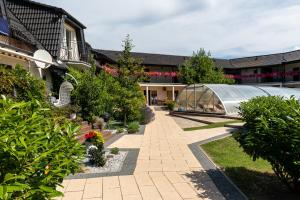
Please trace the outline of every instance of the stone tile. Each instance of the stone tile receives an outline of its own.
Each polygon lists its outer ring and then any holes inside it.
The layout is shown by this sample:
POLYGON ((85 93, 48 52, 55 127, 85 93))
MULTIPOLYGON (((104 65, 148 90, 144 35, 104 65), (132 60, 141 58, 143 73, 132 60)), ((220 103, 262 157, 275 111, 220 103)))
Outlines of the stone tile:
POLYGON ((112 177, 103 177, 103 189, 119 188, 120 187, 119 180, 118 176, 114 176, 112 177))
POLYGON ((148 173, 146 172, 138 173, 138 172, 134 174, 136 181, 139 187, 140 186, 152 186, 154 185, 148 173))
POLYGON ((83 196, 84 199, 97 198, 101 198, 102 196, 102 178, 95 178, 91 179, 87 179, 87 180, 84 191, 83 196))
POLYGON ((197 194, 192 188, 189 184, 185 183, 175 183, 174 186, 176 190, 180 195, 181 197, 185 199, 196 198, 197 196, 197 194))
POLYGON ((74 180, 70 180, 68 186, 65 191, 68 192, 74 192, 83 191, 86 183, 86 179, 72 179, 74 180))
POLYGON ((121 189, 122 195, 124 196, 139 195, 139 191, 136 183, 135 178, 134 176, 120 176, 119 178, 121 189))
POLYGON ((82 198, 83 193, 82 191, 80 192, 67 192, 65 193, 63 198, 61 199, 64 200, 81 200, 82 198))
POLYGON ((140 187, 139 187, 141 194, 143 198, 143 200, 162 200, 162 199, 158 191, 155 186, 142 186, 140 187))
POLYGON ((108 187, 104 187, 103 192, 103 200, 122 200, 122 197, 120 188, 114 188, 108 187))
POLYGON ((132 195, 124 196, 123 194, 123 200, 143 200, 141 196, 142 195, 132 195))
POLYGON ((164 172, 164 173, 167 178, 172 184, 177 183, 182 183, 186 182, 178 173, 174 172, 164 172))

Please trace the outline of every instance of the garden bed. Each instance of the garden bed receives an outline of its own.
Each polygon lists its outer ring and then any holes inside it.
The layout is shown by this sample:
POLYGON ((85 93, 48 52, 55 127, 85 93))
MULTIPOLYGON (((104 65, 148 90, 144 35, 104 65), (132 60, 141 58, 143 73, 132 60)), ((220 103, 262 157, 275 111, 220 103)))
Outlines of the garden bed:
POLYGON ((127 151, 121 151, 116 155, 112 155, 107 152, 105 153, 105 157, 109 156, 109 158, 107 158, 106 163, 103 167, 98 167, 90 163, 88 158, 85 158, 83 161, 83 165, 85 165, 81 168, 83 172, 80 174, 85 173, 85 174, 94 173, 103 173, 120 172, 122 168, 124 161, 128 153, 127 151), (111 156, 113 157, 110 157, 111 156))
POLYGON ((289 191, 287 187, 281 182, 278 179, 273 172, 271 167, 269 163, 263 160, 258 160, 254 162, 248 155, 243 152, 239 145, 232 137, 230 137, 223 139, 219 140, 208 143, 201 146, 218 166, 219 166, 232 181, 247 195, 249 199, 270 200, 268 199, 276 200, 287 199, 285 200, 294 199, 300 199, 300 195, 296 195, 289 191))

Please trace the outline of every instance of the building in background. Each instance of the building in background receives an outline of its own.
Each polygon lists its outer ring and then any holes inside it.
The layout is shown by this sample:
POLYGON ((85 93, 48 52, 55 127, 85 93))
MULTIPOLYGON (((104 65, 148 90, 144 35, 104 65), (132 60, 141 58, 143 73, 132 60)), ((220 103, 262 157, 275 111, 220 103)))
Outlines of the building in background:
POLYGON ((233 59, 229 60, 231 67, 229 68, 224 67, 225 72, 231 77, 235 79, 237 83, 243 84, 254 85, 261 85, 281 87, 293 87, 297 88, 300 87, 300 49, 295 51, 266 55, 256 56, 241 58, 233 59))
MULTIPOLYGON (((185 56, 167 55, 159 54, 139 53, 133 52, 132 56, 141 60, 143 67, 144 65, 145 71, 149 75, 149 80, 146 82, 140 83, 141 88, 143 91, 147 101, 147 105, 163 105, 167 100, 171 100, 175 101, 178 95, 186 86, 186 85, 181 82, 179 74, 179 66, 183 64, 189 57, 185 56)), ((94 49, 92 51, 99 66, 115 65, 122 51, 118 51, 104 50, 94 49)), ((226 66, 230 64, 227 60, 221 59, 214 59, 217 66, 226 66)))
MULTIPOLYGON (((7 67, 13 67, 17 64, 20 64, 32 74, 45 80, 49 91, 54 91, 57 96, 59 87, 62 82, 68 66, 84 70, 89 68, 88 59, 90 52, 94 54, 97 64, 100 69, 110 65, 115 65, 121 52, 117 51, 92 49, 92 47, 85 42, 84 30, 86 27, 64 9, 28 0, 0 0, 0 64, 7 67), (51 60, 36 56, 36 52, 41 50, 47 52, 51 58, 51 60), (37 63, 42 63, 46 66, 42 69, 37 63)), ((283 87, 300 87, 300 50, 290 52, 267 55, 230 59, 213 59, 217 67, 223 68, 227 76, 236 80, 237 84, 283 87)), ((175 100, 179 94, 186 85, 182 84, 179 74, 179 68, 189 57, 183 56, 142 53, 136 53, 132 52, 133 56, 141 59, 143 65, 150 78, 147 82, 140 83, 141 88, 144 92, 148 105, 160 105, 169 100, 175 100)))

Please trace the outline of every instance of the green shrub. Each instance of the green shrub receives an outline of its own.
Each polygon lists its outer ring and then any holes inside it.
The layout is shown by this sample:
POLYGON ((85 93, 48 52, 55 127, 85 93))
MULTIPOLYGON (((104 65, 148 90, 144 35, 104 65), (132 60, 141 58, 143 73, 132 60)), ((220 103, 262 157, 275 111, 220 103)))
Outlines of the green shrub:
POLYGON ((140 126, 138 122, 131 122, 130 124, 129 122, 128 129, 128 133, 135 133, 139 131, 140 126))
POLYGON ((119 154, 119 148, 117 147, 113 147, 115 148, 112 148, 110 152, 112 152, 110 153, 116 155, 119 154))
POLYGON ((0 169, 0 199, 48 199, 62 194, 55 189, 68 174, 75 173, 79 168, 79 162, 81 161, 84 150, 73 135, 80 129, 71 123, 66 122, 59 124, 51 117, 50 109, 42 107, 39 102, 34 100, 29 102, 20 102, 16 103, 3 97, 0 101, 0 158, 1 162, 0 169))
POLYGON ((53 116, 58 117, 64 117, 69 118, 70 116, 70 114, 74 113, 78 113, 80 111, 80 107, 76 105, 66 105, 68 106, 60 107, 55 107, 53 106, 52 110, 53 116))
POLYGON ((122 128, 117 128, 117 134, 120 134, 124 132, 124 129, 122 128))
POLYGON ((45 101, 46 93, 46 86, 44 81, 40 79, 34 77, 20 65, 16 65, 15 69, 8 69, 2 66, 0 68, 0 94, 3 95, 13 98, 19 101, 24 100, 24 101, 28 101, 32 99, 35 99, 41 101, 45 101))
POLYGON ((175 108, 176 102, 174 101, 168 100, 167 102, 166 100, 166 105, 168 109, 168 110, 173 111, 175 108))
POLYGON ((104 158, 104 153, 103 148, 102 148, 98 146, 97 147, 95 146, 90 146, 88 150, 88 153, 89 159, 91 163, 92 164, 98 167, 103 167, 105 165, 106 161, 105 156, 104 158))
POLYGON ((258 97, 241 104, 240 109, 240 113, 244 121, 246 122, 245 127, 245 131, 240 131, 234 135, 235 139, 239 142, 244 151, 248 154, 255 160, 261 158, 270 162, 275 173, 290 189, 300 192, 300 105, 299 101, 293 98, 286 100, 280 97, 258 97))

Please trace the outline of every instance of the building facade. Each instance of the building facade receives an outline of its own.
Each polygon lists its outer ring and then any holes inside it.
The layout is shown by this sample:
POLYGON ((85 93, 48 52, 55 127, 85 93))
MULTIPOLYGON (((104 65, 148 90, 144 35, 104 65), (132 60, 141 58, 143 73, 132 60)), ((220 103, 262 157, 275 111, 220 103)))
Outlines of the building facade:
POLYGON ((0 22, 0 65, 5 66, 13 67, 17 64, 21 65, 33 75, 40 78, 45 79, 48 91, 55 91, 57 94, 68 66, 72 66, 84 69, 89 67, 88 60, 88 47, 85 41, 84 30, 86 27, 66 11, 60 8, 43 4, 28 0, 0 0, 1 11, 0 22), (41 49, 51 56, 51 60, 43 60, 43 58, 36 57, 34 53, 41 49), (46 63, 44 69, 36 64, 38 62, 46 63))
MULTIPOLYGON (((13 68, 16 64, 20 64, 34 76, 44 79, 47 84, 48 91, 53 91, 57 96, 60 85, 67 71, 67 67, 71 66, 79 69, 84 70, 89 68, 88 59, 90 53, 94 55, 98 67, 101 69, 105 66, 116 65, 121 52, 117 51, 93 49, 85 41, 84 31, 86 27, 74 17, 63 9, 29 0, 0 0, 0 65, 13 68), (35 52, 43 50, 49 53, 51 57, 50 61, 35 56, 35 52), (46 67, 42 68, 37 65, 37 62, 43 62, 46 67)), ((300 50, 290 52, 232 59, 213 59, 217 67, 223 68, 226 75, 231 78, 235 79, 236 83, 248 85, 260 85, 282 87, 300 87, 300 50)), ((149 76, 149 80, 139 84, 144 92, 148 105, 159 105, 163 104, 168 100, 175 100, 180 92, 187 86, 180 81, 179 68, 189 57, 183 56, 142 53, 133 52, 132 56, 141 60, 146 72, 149 76)))

